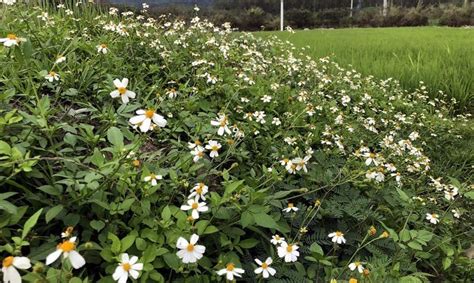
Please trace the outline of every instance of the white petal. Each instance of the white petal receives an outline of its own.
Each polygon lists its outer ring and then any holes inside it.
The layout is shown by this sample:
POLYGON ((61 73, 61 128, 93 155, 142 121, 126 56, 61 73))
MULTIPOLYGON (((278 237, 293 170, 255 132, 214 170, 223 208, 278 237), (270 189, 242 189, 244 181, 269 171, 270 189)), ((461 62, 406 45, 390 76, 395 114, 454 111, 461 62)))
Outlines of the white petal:
POLYGON ((121 97, 123 104, 127 104, 129 101, 129 99, 127 95, 122 95, 121 97))
POLYGON ((233 281, 234 277, 234 274, 231 272, 227 272, 226 279, 227 277, 227 280, 233 281))
POLYGON ((138 111, 137 109, 136 114, 143 115, 147 112, 146 111, 142 109, 139 110, 138 111))
POLYGON ((118 281, 118 283, 126 283, 128 279, 128 272, 126 272, 122 274, 118 281))
POLYGON ((123 78, 121 83, 125 89, 127 86, 129 81, 128 78, 123 78))
POLYGON ((61 256, 62 252, 62 251, 58 249, 52 253, 51 254, 47 256, 46 261, 46 265, 49 265, 54 262, 61 256))
POLYGON ((269 273, 273 276, 276 274, 276 270, 274 268, 270 267, 267 268, 267 269, 269 273))
POLYGON ((142 124, 140 126, 140 130, 145 133, 146 132, 150 129, 151 121, 151 119, 147 118, 142 122, 142 124))
POLYGON ((263 269, 263 268, 260 267, 256 269, 253 271, 257 274, 258 274, 262 273, 263 269))
POLYGON ((167 124, 166 118, 165 120, 164 117, 160 115, 155 113, 152 118, 154 123, 158 125, 160 127, 165 127, 167 124))
POLYGON ((129 255, 127 253, 123 253, 122 255, 121 253, 121 263, 128 263, 129 261, 129 255))
POLYGON ((268 278, 269 277, 269 273, 267 269, 264 269, 263 272, 263 278, 268 278))
POLYGON ((262 264, 262 263, 259 259, 255 259, 255 261, 260 267, 262 264))
POLYGON ((227 271, 226 269, 222 269, 216 272, 216 273, 221 276, 222 275, 228 272, 227 271))
POLYGON ((272 263, 273 261, 271 257, 268 257, 265 262, 267 265, 273 264, 272 263))
POLYGON ((124 87, 122 83, 119 79, 115 79, 113 82, 113 83, 116 88, 120 88, 124 87))
POLYGON ((130 270, 129 271, 130 276, 134 279, 137 279, 139 276, 139 272, 135 270, 132 269, 130 270))
POLYGON ((199 236, 195 234, 193 234, 190 239, 190 243, 194 245, 196 244, 199 239, 199 236))
POLYGON ((116 98, 120 96, 120 94, 118 90, 115 90, 110 93, 110 94, 112 98, 116 98))
POLYGON ((123 268, 122 266, 118 266, 115 270, 115 271, 112 276, 115 281, 116 281, 124 275, 124 273, 128 276, 126 273, 127 273, 123 268))
POLYGON ((218 135, 221 136, 224 134, 224 128, 222 127, 221 126, 218 130, 218 135))
POLYGON ((187 240, 182 237, 180 237, 177 241, 176 247, 180 249, 186 249, 188 245, 189 244, 187 240))
POLYGON ((4 276, 3 278, 5 283, 21 283, 22 281, 21 276, 17 270, 12 266, 6 268, 6 272, 4 272, 4 276))
POLYGON ((129 264, 132 265, 133 265, 138 261, 138 257, 136 256, 132 256, 129 261, 129 264))
POLYGON ((69 253, 69 259, 73 268, 78 269, 85 265, 85 259, 76 251, 74 250, 69 253))
POLYGON ((202 245, 195 245, 195 251, 201 254, 205 253, 206 247, 202 245))
POLYGON ((143 270, 143 263, 137 263, 132 265, 132 269, 135 270, 139 271, 143 270))
POLYGON ((132 91, 128 91, 124 94, 130 98, 132 98, 132 99, 136 97, 136 93, 132 91))
POLYGON ((194 209, 192 211, 192 215, 193 219, 199 219, 199 215, 198 210, 194 209))
POLYGON ((142 123, 146 118, 146 116, 144 115, 138 115, 140 116, 135 116, 129 119, 129 121, 130 123, 135 125, 138 124, 142 123))
POLYGON ((27 269, 31 268, 31 264, 30 260, 26 257, 14 257, 13 262, 13 266, 20 269, 27 269))

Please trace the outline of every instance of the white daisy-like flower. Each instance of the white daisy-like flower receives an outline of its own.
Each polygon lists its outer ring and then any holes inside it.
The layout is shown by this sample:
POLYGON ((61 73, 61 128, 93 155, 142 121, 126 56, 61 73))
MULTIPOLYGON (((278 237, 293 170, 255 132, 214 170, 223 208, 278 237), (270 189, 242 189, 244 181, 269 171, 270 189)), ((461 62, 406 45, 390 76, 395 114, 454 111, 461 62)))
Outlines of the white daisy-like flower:
POLYGON ((457 209, 452 209, 451 212, 452 212, 454 217, 456 218, 460 218, 461 216, 461 214, 459 210, 457 209))
POLYGON ((69 239, 64 241, 58 245, 56 251, 48 255, 46 259, 46 265, 49 265, 56 261, 62 254, 66 260, 68 258, 73 268, 78 269, 85 265, 85 260, 76 250, 76 237, 72 237, 69 239))
POLYGON ((204 151, 206 150, 201 146, 196 146, 190 153, 194 156, 193 159, 194 162, 198 162, 200 159, 204 158, 205 154, 204 151))
POLYGON ((354 271, 356 268, 359 273, 363 273, 364 269, 364 268, 361 262, 357 261, 356 262, 350 263, 349 266, 348 266, 351 271, 354 271))
POLYGON ((229 127, 228 126, 229 122, 228 121, 227 116, 223 115, 219 115, 218 119, 214 120, 211 121, 211 125, 215 126, 219 126, 218 132, 217 132, 220 136, 224 135, 224 133, 230 134, 232 133, 229 127))
POLYGON ((50 71, 44 78, 50 82, 59 81, 60 77, 56 72, 52 71, 50 71))
POLYGON ((21 269, 23 270, 31 268, 31 264, 30 260, 26 257, 13 256, 9 256, 5 258, 4 258, 2 262, 2 264, 3 282, 8 283, 21 283, 22 281, 21 276, 18 271, 17 269, 21 269))
POLYGON ((205 195, 208 191, 208 186, 207 186, 203 183, 198 183, 191 189, 190 194, 188 197, 189 199, 193 198, 198 201, 199 200, 206 200, 205 195))
POLYGON ((447 190, 444 192, 445 196, 446 199, 449 200, 454 200, 454 198, 458 193, 458 188, 454 186, 452 190, 447 190))
POLYGON ((427 219, 430 223, 435 224, 439 223, 440 219, 439 221, 439 215, 434 213, 426 213, 426 221, 427 219))
POLYGON ((285 240, 285 238, 281 237, 277 234, 275 235, 273 235, 271 240, 270 241, 273 245, 277 245, 283 243, 285 240))
POLYGON ((112 276, 114 280, 118 282, 119 283, 126 283, 129 277, 136 279, 139 277, 139 272, 144 269, 143 268, 143 263, 137 263, 138 259, 138 257, 136 256, 132 256, 131 259, 127 253, 123 253, 121 256, 121 259, 119 264, 112 276))
POLYGON ((10 33, 4 38, 0 38, 0 43, 4 43, 2 44, 6 47, 10 47, 19 45, 19 43, 27 41, 26 40, 26 39, 18 37, 14 34, 10 33))
POLYGON ((202 245, 196 245, 197 241, 199 240, 199 236, 195 234, 194 233, 191 237, 189 242, 185 239, 182 237, 179 238, 177 242, 176 247, 181 250, 176 253, 179 258, 183 260, 181 261, 186 264, 189 263, 194 263, 196 262, 203 257, 203 255, 206 249, 206 247, 202 245))
POLYGON ((156 113, 155 110, 151 109, 145 110, 141 109, 136 111, 137 116, 130 118, 129 122, 133 125, 139 127, 142 132, 148 132, 155 125, 159 126, 160 127, 165 127, 167 123, 166 119, 162 116, 156 113))
POLYGON ((311 157, 311 156, 308 155, 303 158, 298 157, 293 159, 292 162, 292 163, 296 165, 296 170, 299 171, 302 169, 303 169, 303 171, 307 173, 308 171, 306 165, 311 157))
POLYGON ((299 210, 298 207, 295 207, 294 204, 290 202, 289 204, 288 202, 288 206, 281 211, 288 213, 292 211, 297 212, 299 210))
POLYGON ((243 269, 235 267, 235 264, 231 263, 228 263, 225 268, 218 271, 217 270, 217 274, 221 276, 225 274, 227 280, 232 281, 234 280, 234 276, 239 277, 245 272, 243 269))
POLYGON ((153 173, 151 173, 151 174, 145 177, 144 180, 146 182, 150 182, 152 186, 156 186, 158 180, 162 180, 163 178, 163 176, 161 175, 156 175, 153 173))
POLYGON ((346 238, 345 240, 344 235, 341 231, 337 231, 329 234, 328 237, 332 238, 332 242, 339 244, 346 243, 346 238))
POLYGON ((270 103, 272 99, 272 97, 268 95, 264 95, 261 99, 262 102, 266 103, 270 103))
POLYGON ((366 159, 365 164, 368 166, 373 163, 376 167, 377 166, 379 165, 378 156, 376 153, 370 152, 368 152, 363 155, 366 159))
POLYGON ((193 149, 198 146, 202 146, 202 143, 198 140, 193 141, 195 142, 188 142, 188 147, 189 149, 193 149))
POLYGON ((271 257, 268 257, 265 261, 265 262, 260 261, 259 259, 255 259, 255 261, 259 266, 258 268, 253 271, 257 274, 263 273, 262 274, 263 278, 268 278, 270 275, 273 276, 276 274, 276 270, 270 266, 272 263, 273 262, 271 257))
POLYGON ((118 78, 113 81, 114 85, 117 89, 111 92, 110 94, 112 98, 122 97, 121 98, 122 102, 126 104, 128 103, 130 98, 133 99, 136 97, 136 93, 127 89, 128 82, 129 82, 128 78, 123 78, 121 82, 118 78))
POLYGON ((273 124, 277 126, 281 125, 281 122, 279 118, 275 117, 272 119, 272 124, 273 124))
POLYGON ((192 210, 192 211, 191 215, 193 219, 198 219, 199 217, 199 212, 204 212, 208 211, 208 207, 207 207, 205 202, 198 202, 198 201, 193 199, 189 199, 187 202, 187 205, 182 205, 180 209, 184 211, 192 210))
POLYGON ((107 54, 108 52, 108 46, 105 44, 101 44, 96 47, 98 52, 98 53, 107 54))
POLYGON ((284 258, 285 262, 295 262, 300 254, 298 250, 300 248, 295 244, 289 244, 285 242, 282 242, 280 246, 277 249, 278 255, 280 258, 284 258))
POLYGON ((214 140, 210 140, 206 146, 205 148, 209 150, 210 150, 209 156, 212 158, 219 156, 218 151, 222 146, 221 145, 221 144, 214 140))

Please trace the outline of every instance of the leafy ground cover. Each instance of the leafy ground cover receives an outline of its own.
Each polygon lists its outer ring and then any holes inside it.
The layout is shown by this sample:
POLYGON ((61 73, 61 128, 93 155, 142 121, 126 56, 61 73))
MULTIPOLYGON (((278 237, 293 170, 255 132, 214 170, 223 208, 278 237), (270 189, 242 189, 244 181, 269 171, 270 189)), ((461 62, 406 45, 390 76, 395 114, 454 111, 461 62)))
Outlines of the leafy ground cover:
POLYGON ((399 80, 403 88, 412 90, 419 87, 419 82, 423 81, 430 90, 431 95, 437 95, 438 89, 460 102, 458 106, 465 111, 473 112, 474 90, 474 28, 420 27, 412 28, 379 28, 321 29, 305 31, 299 30, 292 34, 288 33, 268 32, 257 33, 264 36, 277 35, 280 39, 289 41, 299 48, 308 47, 307 53, 315 58, 330 56, 344 67, 351 65, 359 72, 366 76, 372 75, 380 79, 393 78, 399 80))
POLYGON ((251 34, 235 34, 229 25, 218 27, 197 17, 187 22, 148 18, 146 11, 140 14, 115 10, 101 11, 91 4, 39 8, 19 3, 2 6, 0 29, 0 171, 1 247, 4 281, 50 282, 209 282, 228 281, 259 282, 426 282, 433 280, 460 282, 474 276, 468 250, 473 235, 470 211, 474 197, 469 164, 455 164, 455 170, 442 162, 442 151, 467 142, 470 122, 465 115, 452 115, 454 104, 449 98, 431 98, 429 90, 423 87, 407 92, 393 79, 378 80, 343 68, 328 58, 312 59, 284 41, 262 39, 251 34))

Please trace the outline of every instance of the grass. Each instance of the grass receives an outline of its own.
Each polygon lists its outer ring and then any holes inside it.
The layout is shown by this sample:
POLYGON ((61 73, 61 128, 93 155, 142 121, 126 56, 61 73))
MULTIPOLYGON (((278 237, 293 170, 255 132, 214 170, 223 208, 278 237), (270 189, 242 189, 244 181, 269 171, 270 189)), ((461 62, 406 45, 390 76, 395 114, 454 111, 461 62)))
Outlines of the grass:
POLYGON ((263 32, 258 34, 265 36, 276 35, 280 38, 291 42, 298 47, 304 47, 309 46, 308 53, 315 58, 326 56, 332 56, 337 62, 346 67, 350 64, 358 71, 365 75, 372 75, 382 79, 392 77, 398 80, 405 89, 413 89, 419 86, 419 82, 423 81, 433 94, 440 90, 459 101, 459 110, 472 112, 474 108, 474 29, 438 27, 419 27, 415 28, 364 28, 342 29, 322 29, 302 31, 297 31, 293 34, 286 32, 263 32))

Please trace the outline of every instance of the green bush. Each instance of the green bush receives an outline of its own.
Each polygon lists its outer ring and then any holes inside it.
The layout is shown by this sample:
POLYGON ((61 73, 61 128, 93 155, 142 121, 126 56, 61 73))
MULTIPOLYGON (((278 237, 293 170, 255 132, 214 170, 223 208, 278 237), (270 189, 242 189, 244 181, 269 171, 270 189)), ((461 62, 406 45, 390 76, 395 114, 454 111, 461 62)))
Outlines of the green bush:
POLYGON ((112 282, 131 275, 140 282, 212 282, 225 280, 224 273, 234 272, 241 281, 254 282, 262 278, 258 268, 270 256, 275 273, 270 282, 345 281, 356 278, 363 282, 427 282, 432 275, 455 283, 473 276, 472 263, 462 252, 472 243, 472 220, 470 213, 474 197, 469 175, 459 181, 450 177, 442 164, 431 164, 430 157, 443 144, 463 138, 456 125, 467 121, 463 116, 451 117, 448 110, 454 106, 442 99, 430 100, 425 86, 412 93, 402 90, 394 79, 379 81, 342 68, 327 58, 313 61, 294 51, 292 46, 276 39, 263 40, 246 33, 232 33, 229 25, 220 27, 199 19, 170 21, 114 10, 100 12, 91 4, 44 9, 21 4, 5 7, 0 23, 0 134, 0 208, 2 215, 0 229, 4 270, 18 268, 27 282, 112 282))
POLYGON ((467 25, 473 24, 474 22, 474 9, 467 9, 454 6, 451 6, 443 11, 443 14, 438 22, 442 25, 453 26, 457 27, 467 25))

